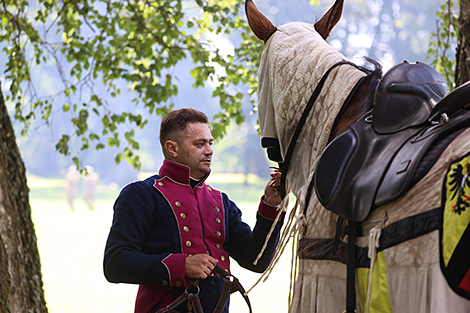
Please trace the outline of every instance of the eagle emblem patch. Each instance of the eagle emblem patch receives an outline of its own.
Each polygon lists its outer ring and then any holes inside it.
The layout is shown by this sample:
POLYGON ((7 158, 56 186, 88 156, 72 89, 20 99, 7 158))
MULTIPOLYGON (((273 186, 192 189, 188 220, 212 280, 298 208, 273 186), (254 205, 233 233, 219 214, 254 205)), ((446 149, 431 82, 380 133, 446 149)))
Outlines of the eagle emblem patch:
POLYGON ((442 223, 440 231, 440 247, 441 267, 449 284, 454 291, 470 300, 470 197, 470 152, 468 154, 452 163, 447 172, 444 180, 442 202, 442 223))

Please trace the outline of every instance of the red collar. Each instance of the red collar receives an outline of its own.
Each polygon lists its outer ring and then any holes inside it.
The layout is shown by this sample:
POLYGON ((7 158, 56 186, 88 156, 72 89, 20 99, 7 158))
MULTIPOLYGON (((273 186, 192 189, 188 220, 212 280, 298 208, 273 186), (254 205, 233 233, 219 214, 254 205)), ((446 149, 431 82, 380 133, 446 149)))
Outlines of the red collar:
MULTIPOLYGON (((163 164, 159 172, 159 176, 162 178, 166 176, 175 181, 182 184, 190 185, 190 173, 191 171, 189 166, 171 161, 167 159, 165 159, 163 164)), ((198 187, 202 185, 209 175, 207 175, 198 183, 198 187)))

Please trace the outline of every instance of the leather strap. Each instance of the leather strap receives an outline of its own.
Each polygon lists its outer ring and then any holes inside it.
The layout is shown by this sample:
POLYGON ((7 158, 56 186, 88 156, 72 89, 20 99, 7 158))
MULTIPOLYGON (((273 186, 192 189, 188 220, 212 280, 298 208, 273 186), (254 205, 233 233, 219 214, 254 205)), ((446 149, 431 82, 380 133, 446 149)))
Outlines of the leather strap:
POLYGON ((184 293, 166 307, 159 310, 155 313, 168 313, 179 312, 177 309, 184 305, 186 306, 186 312, 203 313, 203 311, 198 295, 200 290, 198 284, 199 280, 195 279, 191 279, 190 282, 186 288, 184 293), (192 292, 195 291, 195 293, 192 292))
POLYGON ((229 298, 231 291, 231 286, 232 284, 230 280, 231 279, 225 278, 222 292, 221 297, 220 297, 215 309, 213 313, 218 313, 222 312, 229 298))
MULTIPOLYGON (((228 280, 231 276, 232 279, 230 291, 230 294, 239 291, 242 295, 249 308, 249 312, 252 313, 252 309, 250 301, 247 295, 245 294, 246 292, 245 290, 237 278, 228 272, 219 265, 215 265, 214 271, 218 274, 223 278, 228 280)), ((225 290, 225 286, 224 284, 224 288, 225 290)), ((228 300, 228 296, 227 294, 227 298, 228 300)))
MULTIPOLYGON (((198 296, 199 292, 199 285, 198 287, 199 280, 195 279, 191 279, 183 294, 166 307, 159 310, 155 313, 167 313, 180 312, 176 310, 179 309, 184 305, 187 307, 185 312, 198 313, 204 313, 198 296)), ((245 290, 237 278, 229 273, 218 264, 213 270, 223 278, 224 282, 222 293, 216 306, 212 313, 221 313, 224 309, 231 293, 238 291, 241 293, 249 308, 249 312, 252 313, 252 309, 251 304, 245 290)))
POLYGON ((344 220, 342 217, 338 216, 336 224, 336 229, 333 247, 332 254, 335 255, 338 251, 341 239, 341 235, 342 227, 344 220))

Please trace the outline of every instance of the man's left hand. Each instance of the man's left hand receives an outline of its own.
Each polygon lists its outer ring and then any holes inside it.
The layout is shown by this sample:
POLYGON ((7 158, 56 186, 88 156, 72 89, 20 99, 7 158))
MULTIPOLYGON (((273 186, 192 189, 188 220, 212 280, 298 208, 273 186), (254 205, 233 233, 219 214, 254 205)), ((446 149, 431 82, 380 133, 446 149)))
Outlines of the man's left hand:
POLYGON ((267 184, 265 188, 264 199, 265 202, 270 205, 275 206, 279 205, 279 204, 282 200, 282 199, 279 193, 275 188, 279 187, 282 174, 280 170, 276 169, 275 171, 270 174, 271 177, 267 184))

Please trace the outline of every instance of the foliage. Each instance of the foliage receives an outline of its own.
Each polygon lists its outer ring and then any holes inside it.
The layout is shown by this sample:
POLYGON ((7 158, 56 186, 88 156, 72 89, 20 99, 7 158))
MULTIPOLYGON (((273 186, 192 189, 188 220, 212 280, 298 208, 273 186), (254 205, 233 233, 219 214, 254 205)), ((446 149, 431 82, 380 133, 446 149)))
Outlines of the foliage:
POLYGON ((436 31, 432 33, 431 41, 430 41, 427 60, 434 56, 432 63, 437 70, 445 79, 447 84, 452 91, 455 87, 455 66, 456 64, 455 55, 449 55, 450 51, 454 52, 458 36, 459 27, 458 20, 458 16, 455 11, 459 9, 459 0, 445 0, 445 3, 441 5, 439 9, 436 13, 436 31))
MULTIPOLYGON (((217 139, 225 135, 229 121, 243 123, 242 105, 244 94, 240 89, 246 86, 255 111, 256 75, 262 43, 254 38, 246 23, 241 0, 157 0, 5 0, 0 3, 0 47, 3 51, 0 68, 5 70, 3 86, 8 88, 7 96, 15 118, 22 123, 24 134, 39 122, 51 127, 56 119, 68 119, 71 128, 54 127, 61 134, 57 140, 57 148, 60 153, 71 156, 77 164, 82 165, 83 149, 101 150, 109 146, 108 155, 116 151, 115 158, 117 162, 127 159, 138 169, 146 156, 139 158, 137 150, 146 144, 139 137, 143 128, 150 129, 148 119, 163 115, 173 108, 176 95, 184 95, 176 70, 177 65, 191 63, 190 68, 183 68, 193 76, 193 87, 211 86, 213 96, 221 105, 212 122, 213 133, 217 139), (220 45, 219 37, 230 40, 236 46, 228 55, 220 45), (55 70, 58 80, 53 82, 33 73, 55 70)), ((434 19, 430 18, 441 0, 432 0, 427 2, 405 1, 374 1, 352 0, 346 2, 342 19, 333 32, 329 42, 349 58, 361 62, 364 55, 380 60, 387 68, 402 59, 423 60, 434 19)), ((273 0, 256 2, 261 11, 277 25, 294 20, 314 23, 328 8, 332 1, 309 1, 293 3, 273 0)), ((446 40, 440 38, 449 30, 439 30, 435 36, 433 56, 445 51, 445 56, 449 56, 449 48, 443 48, 446 40)), ((440 19, 446 20, 445 8, 441 8, 440 19)))
POLYGON ((242 101, 244 96, 238 85, 247 84, 251 87, 249 94, 253 95, 256 90, 256 73, 261 45, 251 34, 241 11, 244 1, 238 0, 197 0, 193 1, 173 0, 35 0, 5 0, 0 3, 0 44, 6 57, 5 66, 5 79, 10 88, 5 99, 15 105, 14 116, 23 126, 23 134, 27 133, 33 120, 42 120, 48 125, 59 111, 69 114, 73 131, 63 133, 56 146, 57 150, 64 155, 70 155, 77 166, 83 167, 79 152, 93 147, 98 150, 108 147, 119 147, 121 152, 116 154, 115 162, 127 159, 135 168, 140 168, 140 160, 136 152, 140 145, 135 139, 135 130, 145 127, 147 120, 138 108, 144 108, 149 114, 164 115, 173 108, 172 97, 178 95, 177 78, 174 74, 174 66, 186 59, 192 60, 193 67, 190 71, 195 89, 210 81, 216 85, 212 96, 220 100, 220 112, 216 114, 212 123, 214 138, 221 138, 232 119, 238 124, 243 123, 242 101), (61 81, 44 92, 39 78, 32 75, 32 69, 55 66, 61 81), (240 43, 232 55, 223 55, 212 38, 216 36, 232 36, 237 34, 234 30, 240 30, 240 43), (122 110, 118 104, 123 87, 132 90, 132 102, 136 105, 136 110, 122 110), (74 142, 78 143, 78 149, 74 149, 74 142), (96 127, 91 120, 98 120, 96 127))

